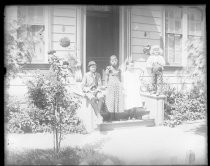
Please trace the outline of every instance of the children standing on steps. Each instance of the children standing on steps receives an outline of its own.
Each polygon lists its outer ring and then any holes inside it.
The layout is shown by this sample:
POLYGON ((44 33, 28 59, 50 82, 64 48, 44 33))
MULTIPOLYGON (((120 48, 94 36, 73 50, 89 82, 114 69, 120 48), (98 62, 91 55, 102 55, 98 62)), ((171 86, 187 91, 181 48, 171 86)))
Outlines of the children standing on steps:
POLYGON ((151 71, 152 77, 153 93, 156 93, 154 94, 158 95, 162 92, 163 78, 163 68, 165 64, 165 61, 162 55, 162 49, 157 45, 152 45, 150 51, 150 55, 148 59, 147 60, 146 65, 151 71))

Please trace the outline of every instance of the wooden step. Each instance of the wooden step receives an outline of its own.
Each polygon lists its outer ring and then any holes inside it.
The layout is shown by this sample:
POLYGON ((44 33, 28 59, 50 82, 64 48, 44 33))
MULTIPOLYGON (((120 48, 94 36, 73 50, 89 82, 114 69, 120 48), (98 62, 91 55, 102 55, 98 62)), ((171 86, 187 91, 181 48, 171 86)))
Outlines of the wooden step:
POLYGON ((121 128, 134 127, 140 127, 138 126, 145 127, 150 127, 155 126, 155 124, 154 119, 147 119, 143 120, 133 120, 119 121, 109 122, 105 122, 99 125, 99 130, 102 131, 112 130, 121 128))
POLYGON ((125 110, 122 112, 115 112, 117 113, 109 112, 103 112, 99 113, 102 115, 104 121, 116 121, 125 120, 123 121, 130 119, 128 118, 133 119, 133 118, 136 119, 141 120, 142 118, 142 116, 149 114, 149 110, 148 112, 145 108, 141 107, 137 107, 139 108, 134 108, 129 110, 125 110))

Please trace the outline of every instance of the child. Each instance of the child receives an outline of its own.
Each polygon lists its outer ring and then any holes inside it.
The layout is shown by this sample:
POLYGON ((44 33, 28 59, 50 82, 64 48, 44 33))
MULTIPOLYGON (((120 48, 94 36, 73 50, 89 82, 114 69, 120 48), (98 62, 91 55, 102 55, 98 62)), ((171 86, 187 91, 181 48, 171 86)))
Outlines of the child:
POLYGON ((123 80, 124 86, 124 99, 125 97, 124 104, 124 109, 127 110, 136 108, 141 107, 142 107, 142 102, 141 97, 139 92, 140 90, 140 83, 139 76, 138 72, 135 72, 134 65, 134 63, 133 62, 129 62, 126 64, 126 68, 124 74, 124 82, 123 80))
MULTIPOLYGON (((107 66, 106 71, 106 78, 105 82, 107 86, 106 103, 107 108, 109 113, 114 113, 114 120, 115 118, 115 113, 118 112, 122 112, 122 100, 121 98, 122 94, 121 77, 121 71, 118 67, 118 60, 116 56, 114 55, 113 54, 110 58, 110 66, 107 66)), ((112 116, 111 117, 112 119, 112 116)))
POLYGON ((150 56, 147 61, 147 68, 151 69, 152 77, 152 83, 154 92, 152 92, 157 94, 155 95, 159 95, 161 93, 162 89, 163 79, 162 74, 163 76, 163 66, 165 65, 165 61, 162 55, 162 50, 158 45, 154 45, 153 47, 152 45, 150 52, 150 56))
POLYGON ((89 70, 84 76, 83 80, 82 81, 82 89, 85 94, 85 96, 89 99, 92 106, 94 110, 97 117, 102 121, 102 117, 100 114, 100 112, 102 108, 104 100, 104 94, 102 90, 102 83, 100 74, 96 72, 96 64, 94 61, 90 61, 88 64, 89 70))

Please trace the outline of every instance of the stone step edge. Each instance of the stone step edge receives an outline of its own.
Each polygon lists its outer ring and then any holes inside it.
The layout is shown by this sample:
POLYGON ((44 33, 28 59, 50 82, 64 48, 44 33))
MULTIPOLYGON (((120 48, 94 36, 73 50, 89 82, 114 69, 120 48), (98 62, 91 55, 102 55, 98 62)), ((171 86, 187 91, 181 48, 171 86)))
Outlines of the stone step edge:
POLYGON ((141 126, 144 127, 142 126, 146 127, 150 127, 155 126, 155 122, 154 119, 150 119, 146 120, 139 120, 124 122, 126 121, 122 122, 118 122, 108 123, 103 123, 98 126, 100 131, 104 131, 118 129, 122 128, 139 127, 141 126))

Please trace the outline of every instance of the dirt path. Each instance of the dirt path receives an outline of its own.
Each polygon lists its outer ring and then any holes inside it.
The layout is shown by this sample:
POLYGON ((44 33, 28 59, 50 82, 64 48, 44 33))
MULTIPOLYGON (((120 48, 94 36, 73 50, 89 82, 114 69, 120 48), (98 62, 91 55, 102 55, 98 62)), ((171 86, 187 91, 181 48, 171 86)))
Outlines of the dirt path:
MULTIPOLYGON (((186 164, 186 161, 185 161, 187 153, 191 150, 195 153, 195 164, 205 164, 207 159, 206 156, 207 152, 207 148, 206 131, 207 127, 205 121, 201 121, 199 122, 195 122, 191 124, 190 123, 179 126, 175 128, 171 128, 162 126, 154 127, 141 127, 122 129, 115 130, 101 133, 97 132, 90 134, 86 135, 76 134, 66 135, 62 143, 62 147, 70 146, 74 147, 75 146, 93 145, 98 144, 97 148, 100 152, 111 155, 117 157, 123 161, 127 164, 138 164, 136 165, 145 164, 186 164)), ((45 149, 53 147, 53 139, 51 134, 11 134, 6 136, 7 149, 11 150, 40 149, 45 149)))

